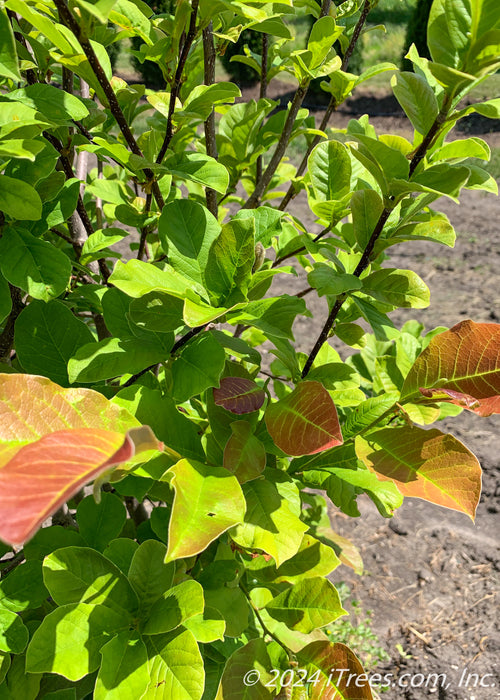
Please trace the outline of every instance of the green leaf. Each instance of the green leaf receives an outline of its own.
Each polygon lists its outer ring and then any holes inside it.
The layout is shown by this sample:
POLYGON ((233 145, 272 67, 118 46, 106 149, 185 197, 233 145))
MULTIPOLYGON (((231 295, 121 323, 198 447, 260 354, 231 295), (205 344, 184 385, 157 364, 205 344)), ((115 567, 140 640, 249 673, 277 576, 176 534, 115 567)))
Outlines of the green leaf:
POLYGON ((184 302, 180 299, 164 292, 154 291, 132 301, 129 308, 131 321, 140 328, 147 330, 161 332, 175 331, 180 327, 184 325, 183 316, 183 312, 184 302))
POLYGON ((11 311, 12 307, 12 302, 9 285, 5 278, 0 274, 0 324, 8 317, 11 311))
POLYGON ((28 642, 29 636, 28 630, 24 624, 20 616, 13 612, 0 606, 0 651, 9 652, 16 654, 21 654, 24 650, 28 642))
POLYGON ((367 189, 354 192, 351 199, 351 205, 355 238, 361 250, 365 249, 380 217, 384 208, 383 200, 375 190, 367 189))
POLYGON ((240 697, 246 700, 271 700, 275 696, 274 687, 272 692, 268 685, 272 686, 273 676, 271 672, 273 664, 269 656, 266 644, 263 639, 258 638, 250 641, 244 646, 237 649, 228 660, 224 669, 215 700, 235 700, 240 697), (250 672, 248 678, 256 680, 255 686, 250 684, 242 692, 242 678, 250 672))
POLYGON ((308 166, 315 199, 321 201, 340 200, 350 192, 351 162, 348 151, 342 143, 333 140, 320 143, 313 150, 308 160, 308 166))
POLYGON ((138 607, 137 597, 125 576, 115 565, 100 553, 90 548, 84 547, 68 547, 59 550, 46 557, 43 564, 44 581, 54 601, 61 606, 78 603, 87 603, 109 609, 122 616, 124 620, 129 619, 138 607))
POLYGON ((172 393, 178 403, 182 403, 191 397, 199 394, 209 387, 219 386, 220 376, 223 370, 225 361, 225 352, 218 342, 213 337, 209 331, 199 335, 186 345, 172 365, 172 393))
POLYGON ((133 374, 139 372, 149 366, 154 365, 166 359, 173 344, 173 334, 165 334, 165 343, 159 342, 146 342, 142 339, 134 339, 106 338, 102 341, 90 343, 80 347, 68 362, 68 373, 70 382, 93 383, 127 374, 133 374))
POLYGON ((143 700, 201 700, 203 694, 205 676, 203 662, 196 640, 191 632, 181 628, 170 633, 148 637, 146 644, 148 650, 150 682, 143 700))
POLYGON ((279 298, 269 298, 251 302, 245 305, 244 309, 240 311, 228 312, 227 317, 228 322, 232 324, 242 323, 251 325, 261 330, 267 335, 294 340, 291 327, 297 315, 311 316, 303 299, 284 294, 279 298))
POLYGON ((182 625, 192 632, 197 642, 206 643, 213 642, 217 640, 224 641, 224 635, 226 627, 226 623, 221 613, 214 608, 209 608, 205 607, 203 613, 194 616, 186 620, 182 625))
POLYGON ((254 219, 249 218, 240 220, 234 219, 223 225, 221 233, 213 243, 210 249, 205 274, 207 290, 214 295, 218 306, 224 305, 228 307, 246 299, 255 256, 254 252, 255 244, 255 228, 254 219))
POLYGON ((337 272, 331 264, 320 262, 314 264, 313 270, 309 273, 307 277, 309 284, 317 290, 319 296, 328 295, 332 295, 336 296, 355 289, 361 289, 363 283, 355 275, 337 272))
POLYGON ((204 154, 187 151, 181 154, 176 154, 165 160, 163 164, 167 171, 173 176, 185 180, 195 182, 213 189, 220 194, 225 194, 229 184, 229 174, 224 165, 213 158, 204 154))
POLYGON ((246 512, 243 523, 232 530, 230 534, 232 539, 240 546, 250 550, 255 549, 264 551, 273 557, 278 567, 297 553, 301 545, 303 534, 308 528, 292 511, 288 501, 282 497, 275 485, 267 480, 253 480, 243 485, 243 491, 246 501, 246 512))
POLYGON ((145 540, 135 552, 131 562, 128 577, 139 599, 140 607, 140 614, 143 618, 147 616, 153 604, 172 586, 176 566, 172 562, 165 563, 167 549, 164 544, 156 540, 145 540))
POLYGON ((280 234, 282 230, 282 220, 285 213, 266 206, 261 206, 254 209, 240 209, 232 220, 238 220, 252 218, 255 223, 255 242, 261 242, 265 249, 270 245, 273 237, 280 234))
POLYGON ((142 629, 143 634, 154 635, 166 633, 176 628, 190 618, 203 612, 204 604, 203 589, 197 581, 191 580, 186 580, 165 592, 152 606, 148 617, 142 629))
POLYGON ((15 40, 11 25, 6 11, 3 6, 0 9, 0 75, 19 82, 22 80, 19 70, 17 54, 15 40))
POLYGON ((150 680, 147 651, 144 643, 137 633, 128 630, 120 633, 104 645, 101 649, 102 662, 97 677, 93 696, 94 700, 136 700, 144 695, 150 680))
POLYGON ((347 613, 342 607, 337 590, 329 580, 318 576, 300 581, 287 589, 271 600, 265 607, 266 611, 275 619, 286 624, 289 628, 308 634, 318 627, 322 627, 332 622, 339 617, 347 613))
POLYGON ((221 467, 210 467, 194 460, 182 459, 167 472, 171 477, 171 484, 175 491, 175 496, 169 528, 167 561, 195 555, 201 552, 216 538, 231 527, 243 522, 246 506, 243 494, 236 478, 221 467))
POLYGON ((27 561, 13 571, 0 582, 0 604, 5 608, 14 612, 20 612, 25 610, 38 608, 48 596, 48 592, 43 582, 42 567, 40 561, 27 561))
POLYGON ((252 428, 249 422, 245 421, 235 421, 231 423, 232 436, 229 439, 224 449, 223 466, 237 477, 240 484, 257 478, 262 472, 266 465, 266 451, 264 446, 260 440, 253 435, 252 428))
POLYGON ((159 219, 158 230, 163 249, 168 256, 170 263, 175 270, 186 277, 204 286, 210 248, 219 235, 221 228, 214 216, 202 205, 192 200, 184 199, 178 199, 165 206, 159 219))
POLYGON ((423 135, 427 134, 438 115, 439 109, 437 99, 430 85, 422 76, 411 72, 398 72, 391 78, 391 83, 395 96, 413 125, 416 131, 423 135))
POLYGON ((15 326, 15 344, 19 361, 26 372, 46 376, 62 386, 68 387, 69 383, 67 368, 67 364, 78 348, 85 344, 93 341, 93 335, 85 324, 76 318, 64 304, 58 301, 45 302, 34 300, 20 313, 15 326))
POLYGON ((0 175, 0 209, 14 219, 23 220, 40 220, 42 213, 42 203, 40 197, 35 189, 27 183, 17 179, 9 177, 5 175, 0 175))
POLYGON ((378 300, 387 303, 396 305, 405 308, 426 308, 430 302, 430 293, 427 286, 416 273, 410 270, 404 270, 385 268, 376 271, 362 279, 363 285, 363 291, 378 300))
POLYGON ((116 633, 128 629, 129 619, 124 615, 106 607, 81 603, 59 607, 47 615, 35 632, 28 647, 26 658, 26 670, 30 673, 57 673, 72 681, 77 681, 98 668, 101 662, 100 650, 116 633))
MULTIPOLYGON (((3 233, 0 243, 0 268, 5 278, 13 285, 19 287, 35 298, 47 301, 60 295, 66 288, 69 282, 71 271, 71 262, 67 256, 49 243, 36 238, 22 228, 7 227, 3 233)), ((18 189, 20 183, 16 181, 18 189)))
POLYGON ((112 493, 102 492, 98 504, 92 495, 90 495, 81 500, 77 507, 76 518, 81 536, 85 539, 88 545, 102 552, 112 539, 118 536, 126 522, 126 511, 121 499, 112 493))
POLYGON ((171 398, 166 396, 162 396, 160 392, 143 387, 132 386, 121 390, 113 402, 125 408, 136 416, 141 423, 149 425, 160 440, 183 456, 203 461, 205 456, 196 424, 180 412, 171 398))
POLYGON ((18 101, 27 106, 35 109, 55 124, 66 124, 72 120, 79 120, 83 119, 89 115, 89 111, 82 101, 76 96, 54 86, 44 83, 36 83, 9 93, 9 99, 18 101))

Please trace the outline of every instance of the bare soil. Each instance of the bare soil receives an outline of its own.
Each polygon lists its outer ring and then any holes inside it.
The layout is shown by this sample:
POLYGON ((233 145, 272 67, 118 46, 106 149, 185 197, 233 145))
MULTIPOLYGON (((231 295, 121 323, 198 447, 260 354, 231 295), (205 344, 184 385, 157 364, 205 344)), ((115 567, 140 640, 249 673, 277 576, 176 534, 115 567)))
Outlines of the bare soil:
MULTIPOLYGON (((330 512, 333 528, 359 546, 364 560, 365 572, 360 577, 343 565, 331 575, 334 582, 345 581, 364 610, 373 610, 373 627, 391 660, 378 665, 376 673, 393 673, 391 687, 377 691, 387 700, 435 698, 442 700, 492 700, 500 696, 498 597, 500 506, 499 416, 483 419, 467 412, 438 426, 454 434, 476 453, 483 467, 483 490, 474 525, 466 516, 416 499, 407 499, 392 520, 384 520, 367 497, 358 499, 362 516, 353 520, 332 507, 330 512), (446 678, 429 678, 430 674, 446 674, 446 678), (398 677, 405 687, 398 687, 398 677)), ((398 328, 409 318, 418 318, 429 330, 439 325, 451 326, 465 318, 486 322, 500 322, 500 204, 495 196, 478 192, 464 192, 459 206, 443 198, 434 207, 446 213, 458 232, 457 244, 453 250, 432 243, 416 242, 400 245, 391 256, 390 266, 414 269, 431 289, 431 306, 424 310, 402 310, 391 315, 398 328)), ((409 135, 408 123, 393 99, 382 95, 365 95, 334 115, 333 124, 342 129, 353 116, 369 113, 377 132, 409 135)), ((308 353, 328 312, 324 300, 309 295, 304 298, 314 318, 299 318, 294 328, 298 349, 308 353)), ((294 293, 308 286, 306 280, 279 274, 272 293, 294 293)), ((290 210, 315 230, 305 199, 297 197, 290 210)), ((500 130, 480 134, 493 146, 500 145, 500 130)), ((466 128, 476 134, 485 127, 476 121, 466 128)), ((283 86, 280 96, 282 104, 288 101, 289 86, 283 86)), ((488 128, 500 129, 500 125, 488 123, 488 128)), ((245 91, 245 100, 254 95, 245 91)), ((318 109, 317 124, 322 116, 318 109)))

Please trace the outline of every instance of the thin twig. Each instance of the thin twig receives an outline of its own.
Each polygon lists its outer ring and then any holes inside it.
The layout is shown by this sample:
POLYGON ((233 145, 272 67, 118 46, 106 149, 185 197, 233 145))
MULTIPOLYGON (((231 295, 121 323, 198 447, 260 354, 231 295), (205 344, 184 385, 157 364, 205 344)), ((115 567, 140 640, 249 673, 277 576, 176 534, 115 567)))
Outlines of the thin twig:
MULTIPOLYGON (((409 170, 409 179, 413 174, 439 133, 441 127, 445 121, 451 104, 451 97, 446 93, 440 111, 411 160, 409 170)), ((318 339, 315 344, 313 349, 308 357, 302 372, 302 378, 306 377, 321 347, 328 337, 340 310, 348 295, 346 293, 338 296, 318 339)), ((359 278, 369 264, 375 245, 383 230, 392 210, 385 206, 380 216, 353 274, 359 278)))
POLYGON ((173 117, 175 109, 175 102, 179 95, 182 82, 182 76, 189 52, 196 35, 196 24, 199 0, 192 0, 191 15, 188 33, 183 44, 173 82, 171 88, 166 130, 164 140, 156 160, 159 165, 162 162, 173 136, 173 117))
MULTIPOLYGON (((89 63, 99 83, 108 102, 110 110, 130 150, 139 157, 143 157, 143 153, 139 147, 120 106, 115 93, 105 73, 89 40, 83 33, 78 22, 63 0, 54 0, 61 22, 70 29, 78 40, 89 63)), ((161 210, 165 204, 153 172, 148 168, 144 168, 144 173, 150 184, 156 200, 161 210)))
MULTIPOLYGON (((205 85, 212 85, 215 81, 216 54, 214 45, 212 23, 211 21, 207 27, 203 29, 204 70, 204 81, 205 85)), ((217 159, 218 155, 217 151, 215 127, 215 113, 213 107, 204 125, 205 139, 207 155, 217 159)), ((212 214, 217 218, 218 214, 217 193, 213 188, 206 187, 206 201, 207 207, 212 214)))
MULTIPOLYGON (((350 60, 360 36, 368 14, 371 8, 371 0, 366 0, 357 23, 355 27, 348 47, 343 58, 340 70, 346 71, 350 60)), ((305 172, 310 154, 313 150, 320 142, 323 137, 316 135, 312 140, 308 147, 304 156, 297 170, 295 177, 300 177, 305 172)), ((332 95, 319 127, 319 131, 325 131, 328 125, 331 116, 338 107, 335 97, 332 95)), ((279 206, 279 210, 284 211, 291 200, 297 193, 292 183, 279 206)))

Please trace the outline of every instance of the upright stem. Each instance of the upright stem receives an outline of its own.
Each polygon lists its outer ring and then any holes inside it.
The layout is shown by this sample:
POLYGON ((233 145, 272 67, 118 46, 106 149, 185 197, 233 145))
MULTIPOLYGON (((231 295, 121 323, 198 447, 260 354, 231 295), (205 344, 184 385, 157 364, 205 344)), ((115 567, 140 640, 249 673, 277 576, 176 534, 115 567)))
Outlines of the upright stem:
MULTIPOLYGON (((267 94, 267 89, 268 79, 267 72, 268 54, 269 38, 267 33, 262 34, 261 70, 260 91, 259 98, 264 99, 267 94)), ((262 177, 263 169, 263 156, 259 155, 256 162, 256 185, 262 177)))
MULTIPOLYGON (((70 29, 78 40, 89 63, 99 83, 108 102, 110 110, 122 133, 124 138, 132 152, 136 155, 143 157, 142 152, 138 145, 119 104, 115 93, 101 65, 89 40, 82 32, 79 24, 65 3, 65 0, 53 0, 58 10, 60 19, 63 24, 70 29)), ((160 210, 164 205, 164 201, 153 173, 150 169, 145 168, 144 172, 151 185, 160 210)))
POLYGON ((286 119, 283 131, 268 166, 257 184, 254 191, 245 204, 243 208, 245 209, 257 207, 261 198, 268 186, 285 153, 293 128, 297 114, 301 106, 308 89, 310 80, 298 87, 295 94, 286 119))
POLYGON ((196 23, 199 0, 192 0, 190 23, 187 35, 183 43, 174 79, 171 88, 166 130, 164 140, 156 160, 157 163, 161 163, 165 155, 173 136, 173 118, 176 100, 179 95, 182 81, 182 76, 191 46, 196 36, 196 23))
MULTIPOLYGON (((212 22, 203 30, 204 68, 204 81, 205 85, 212 85, 215 81, 215 74, 216 56, 213 38, 213 31, 212 22)), ((217 150, 215 128, 215 113, 213 107, 210 114, 204 124, 205 139, 206 145, 206 154, 217 159, 217 150)), ((213 188, 206 187, 206 201, 207 207, 212 214, 217 218, 218 214, 217 193, 213 188)))
MULTIPOLYGON (((451 97, 446 93, 440 111, 410 162, 409 173, 410 180, 419 164, 425 156, 429 148, 438 134, 442 125, 445 121, 451 104, 451 97)), ((302 379, 307 376, 320 349, 328 337, 340 310, 348 295, 344 294, 338 296, 317 341, 308 357, 302 372, 302 379)), ((381 234, 392 210, 385 206, 380 216, 353 274, 359 278, 369 265, 375 245, 381 234)))
MULTIPOLYGON (((354 29, 349 45, 343 58, 340 70, 345 71, 359 39, 368 14, 371 8, 371 0, 365 0, 363 8, 357 23, 354 29)), ((322 137, 317 135, 310 143, 302 160, 297 170, 296 177, 300 177, 305 172, 309 157, 312 151, 320 142, 322 137)), ((336 98, 332 95, 319 127, 322 132, 327 128, 330 118, 337 108, 336 98)), ((291 184, 285 196, 279 206, 279 210, 284 211, 293 197, 295 196, 296 192, 293 184, 291 184)))

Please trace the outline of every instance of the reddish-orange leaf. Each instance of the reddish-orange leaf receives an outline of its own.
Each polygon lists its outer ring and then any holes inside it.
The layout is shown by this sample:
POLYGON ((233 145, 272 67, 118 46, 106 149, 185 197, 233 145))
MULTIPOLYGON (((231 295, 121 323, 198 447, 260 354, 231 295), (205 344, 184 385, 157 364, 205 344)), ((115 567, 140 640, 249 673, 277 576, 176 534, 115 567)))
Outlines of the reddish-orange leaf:
POLYGON ((220 382, 220 387, 213 390, 214 400, 215 404, 218 405, 231 412, 239 415, 253 412, 259 409, 263 405, 265 398, 265 392, 253 381, 249 379, 241 377, 225 377, 220 382))
POLYGON ((47 518, 84 485, 112 466, 128 460, 138 451, 161 447, 149 428, 140 426, 133 416, 98 393, 87 389, 64 389, 43 377, 13 374, 0 376, 0 538, 11 545, 20 545, 30 538, 47 518))
POLYGON ((291 456, 300 456, 317 453, 342 444, 343 440, 335 405, 328 392, 318 381, 304 381, 299 384, 294 391, 278 402, 270 404, 266 410, 265 419, 268 431, 276 444, 282 451, 291 456))
POLYGON ((482 416, 500 413, 500 324, 478 323, 467 320, 457 324, 449 330, 435 336, 417 359, 407 376, 402 389, 402 400, 421 394, 439 401, 447 401, 466 408, 482 416))
POLYGON ((358 436, 356 440, 356 451, 358 456, 380 479, 393 481, 404 496, 420 498, 445 507, 465 513, 473 519, 481 491, 481 468, 477 459, 462 443, 453 436, 435 429, 427 430, 415 427, 405 426, 401 427, 381 429, 364 437, 358 436))
POLYGON ((298 652, 297 659, 300 668, 306 668, 308 672, 308 677, 312 676, 319 679, 308 685, 309 693, 308 697, 312 700, 373 700, 368 676, 364 671, 360 662, 352 650, 342 643, 335 643, 327 641, 317 641, 311 643, 298 652))

